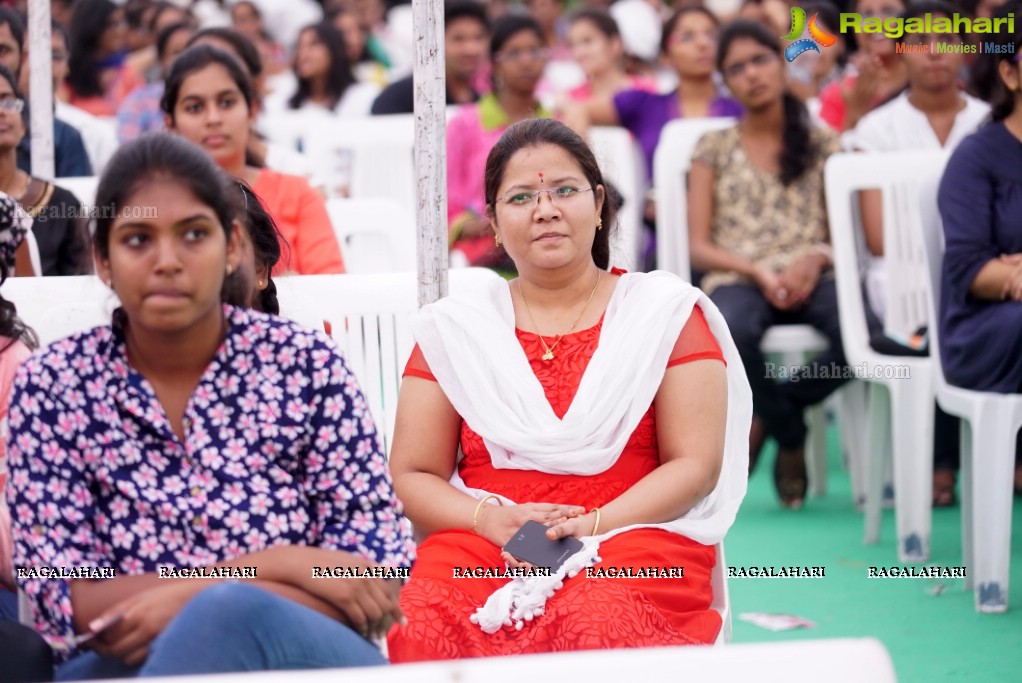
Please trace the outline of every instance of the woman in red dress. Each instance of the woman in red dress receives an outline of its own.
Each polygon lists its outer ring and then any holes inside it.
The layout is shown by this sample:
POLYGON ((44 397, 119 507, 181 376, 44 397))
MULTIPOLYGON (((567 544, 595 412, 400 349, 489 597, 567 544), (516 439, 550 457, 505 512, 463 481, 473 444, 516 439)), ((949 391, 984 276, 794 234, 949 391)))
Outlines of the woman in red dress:
POLYGON ((405 370, 391 463, 396 488, 419 532, 427 535, 400 600, 408 623, 390 631, 389 652, 393 662, 584 649, 713 643, 721 626, 720 616, 711 607, 714 548, 732 522, 745 490, 752 396, 723 317, 700 291, 666 273, 632 274, 608 269, 612 210, 598 165, 583 140, 560 122, 536 118, 513 125, 501 138, 487 160, 485 194, 490 223, 521 276, 464 297, 450 297, 423 310, 413 323, 418 344, 405 370), (523 565, 501 549, 526 520, 546 524, 548 538, 578 537, 584 546, 550 577, 503 578, 504 568, 523 565), (606 575, 627 570, 657 574, 638 579, 606 575), (666 577, 683 566, 683 578, 666 577))

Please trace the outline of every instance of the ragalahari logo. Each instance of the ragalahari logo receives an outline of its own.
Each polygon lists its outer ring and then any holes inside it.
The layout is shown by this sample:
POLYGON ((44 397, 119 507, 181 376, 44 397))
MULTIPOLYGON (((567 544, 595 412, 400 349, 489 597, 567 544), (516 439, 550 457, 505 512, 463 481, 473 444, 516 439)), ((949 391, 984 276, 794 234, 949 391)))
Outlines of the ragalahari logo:
POLYGON ((784 51, 785 57, 788 62, 792 62, 798 57, 808 51, 821 52, 818 46, 829 47, 835 44, 837 40, 837 36, 823 28, 819 21, 819 13, 814 13, 808 21, 809 38, 800 38, 807 27, 806 14, 805 10, 799 7, 792 7, 791 12, 791 21, 789 33, 781 38, 787 41, 793 41, 784 51))

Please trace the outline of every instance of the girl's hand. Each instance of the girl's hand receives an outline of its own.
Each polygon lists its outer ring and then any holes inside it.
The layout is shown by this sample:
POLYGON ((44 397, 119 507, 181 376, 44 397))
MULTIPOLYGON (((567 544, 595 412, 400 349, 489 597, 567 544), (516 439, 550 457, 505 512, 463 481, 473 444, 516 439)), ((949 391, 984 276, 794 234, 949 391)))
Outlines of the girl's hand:
POLYGON ((552 540, 556 540, 568 537, 581 538, 587 536, 591 536, 596 524, 597 516, 595 512, 591 512, 586 514, 570 518, 564 518, 551 525, 547 532, 547 537, 552 540))
POLYGON ((98 654, 118 659, 129 666, 137 666, 145 661, 149 653, 149 645, 168 625, 194 596, 213 584, 197 581, 170 582, 166 585, 144 591, 116 604, 90 623, 90 630, 99 632, 90 645, 98 654))
POLYGON ((292 548, 288 559, 293 585, 336 609, 345 623, 364 637, 371 639, 384 636, 393 623, 406 623, 397 601, 401 585, 400 581, 374 577, 344 578, 313 578, 311 568, 315 566, 339 566, 363 569, 381 566, 350 552, 303 546, 292 548))
POLYGON ((810 254, 791 265, 783 272, 779 278, 781 286, 790 293, 787 301, 789 309, 795 309, 800 307, 808 300, 818 283, 823 267, 819 256, 810 254))
POLYGON ((754 277, 755 282, 770 305, 780 310, 786 310, 789 306, 789 300, 790 292, 784 287, 779 276, 772 271, 764 268, 757 268, 754 277))
POLYGON ((573 518, 585 514, 585 508, 578 506, 543 503, 523 503, 525 504, 500 506, 485 504, 481 505, 477 518, 477 532, 499 547, 503 547, 521 527, 526 521, 535 521, 548 526, 561 520, 573 518))

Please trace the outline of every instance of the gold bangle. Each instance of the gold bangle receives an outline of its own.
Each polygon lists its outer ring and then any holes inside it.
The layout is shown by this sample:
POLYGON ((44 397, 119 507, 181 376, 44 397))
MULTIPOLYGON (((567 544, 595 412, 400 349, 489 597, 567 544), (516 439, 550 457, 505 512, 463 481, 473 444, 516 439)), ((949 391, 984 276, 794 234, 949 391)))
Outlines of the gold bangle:
POLYGON ((600 508, 594 507, 589 513, 596 512, 596 519, 592 533, 589 535, 596 536, 599 527, 601 515, 600 508))
POLYGON ((478 516, 483 505, 490 500, 496 500, 499 506, 502 506, 502 501, 495 495, 490 495, 480 500, 475 509, 473 517, 472 531, 478 535, 478 516))

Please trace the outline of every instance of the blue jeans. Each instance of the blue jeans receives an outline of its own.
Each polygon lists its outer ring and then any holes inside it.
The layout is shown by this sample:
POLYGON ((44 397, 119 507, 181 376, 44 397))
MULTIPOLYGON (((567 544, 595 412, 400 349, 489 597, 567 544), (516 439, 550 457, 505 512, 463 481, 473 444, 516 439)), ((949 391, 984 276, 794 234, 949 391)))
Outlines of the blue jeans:
POLYGON ((86 652, 58 667, 56 680, 77 680, 274 670, 291 670, 381 665, 387 663, 376 647, 347 627, 313 610, 259 588, 240 583, 224 583, 205 589, 189 602, 168 626, 151 644, 148 659, 140 667, 129 667, 117 660, 86 652))
POLYGON ((16 593, 9 591, 4 588, 0 587, 0 620, 4 620, 18 622, 18 597, 16 593))

